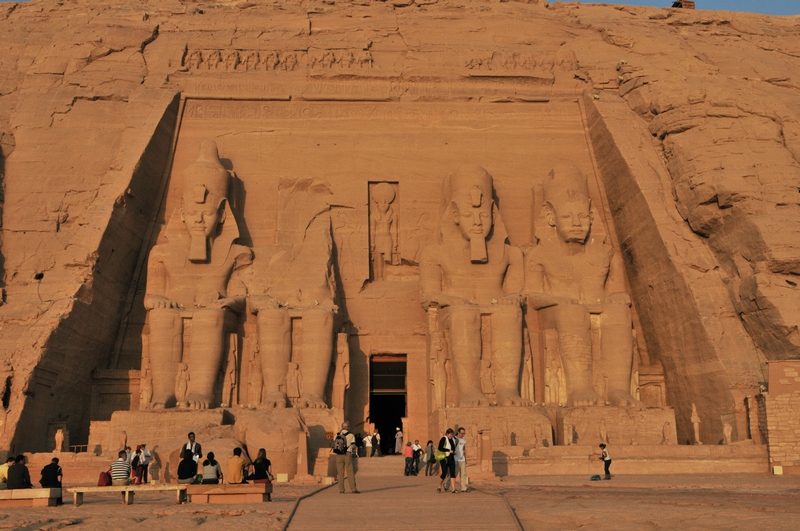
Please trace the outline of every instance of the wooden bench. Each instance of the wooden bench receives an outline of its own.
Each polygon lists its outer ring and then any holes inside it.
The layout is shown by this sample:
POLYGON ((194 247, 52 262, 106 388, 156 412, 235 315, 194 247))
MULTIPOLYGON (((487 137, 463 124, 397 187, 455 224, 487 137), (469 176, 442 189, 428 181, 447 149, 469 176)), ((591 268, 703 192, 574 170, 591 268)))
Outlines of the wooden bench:
POLYGON ((32 488, 30 489, 22 489, 0 490, 0 507, 6 507, 55 506, 58 499, 62 497, 62 488, 32 488))
POLYGON ((252 503, 261 503, 270 501, 270 496, 273 491, 273 485, 270 483, 260 484, 220 484, 216 485, 212 484, 188 485, 187 494, 191 503, 196 504, 229 504, 252 503))
POLYGON ((74 494, 74 505, 79 506, 83 504, 83 497, 84 493, 99 493, 120 492, 124 493, 124 500, 126 505, 131 505, 134 500, 135 492, 151 492, 176 491, 177 503, 183 503, 188 485, 184 484, 172 485, 164 484, 162 485, 134 485, 112 486, 79 486, 66 488, 66 492, 74 494))

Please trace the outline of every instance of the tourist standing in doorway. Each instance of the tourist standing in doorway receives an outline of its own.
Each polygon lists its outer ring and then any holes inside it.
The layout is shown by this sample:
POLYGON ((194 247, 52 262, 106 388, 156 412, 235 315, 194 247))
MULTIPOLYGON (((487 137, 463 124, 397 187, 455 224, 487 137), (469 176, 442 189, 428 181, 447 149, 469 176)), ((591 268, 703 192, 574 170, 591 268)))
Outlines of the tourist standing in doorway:
POLYGON ((600 459, 604 462, 605 480, 611 480, 610 467, 612 460, 606 447, 606 444, 602 443, 599 446, 602 452, 600 459))
POLYGON ((431 476, 435 474, 434 470, 435 460, 435 451, 432 440, 429 440, 424 450, 423 462, 427 464, 426 465, 425 476, 431 476))
POLYGON ((363 438, 363 442, 365 450, 365 457, 371 457, 372 455, 372 444, 373 436, 372 436, 368 434, 363 438))
POLYGON ((396 431, 395 440, 396 438, 394 453, 397 454, 403 454, 403 439, 404 435, 400 427, 396 427, 396 431))
POLYGON ((355 473, 353 464, 354 454, 357 454, 357 448, 355 435, 349 432, 349 422, 345 421, 342 425, 341 431, 337 433, 334 439, 332 450, 334 454, 337 472, 337 479, 340 493, 345 493, 344 478, 346 471, 351 492, 355 494, 360 493, 356 487, 355 473))
MULTIPOLYGON (((442 493, 444 481, 446 477, 455 478, 455 461, 454 457, 456 445, 453 429, 448 428, 445 434, 440 440, 438 446, 438 451, 446 453, 446 457, 440 461, 441 470, 440 483, 436 491, 442 493)), ((453 493, 456 493, 455 487, 455 483, 453 480, 453 493)))
POLYGON ((382 456, 381 444, 381 440, 378 428, 373 436, 373 442, 372 440, 374 450, 374 454, 378 456, 382 456))

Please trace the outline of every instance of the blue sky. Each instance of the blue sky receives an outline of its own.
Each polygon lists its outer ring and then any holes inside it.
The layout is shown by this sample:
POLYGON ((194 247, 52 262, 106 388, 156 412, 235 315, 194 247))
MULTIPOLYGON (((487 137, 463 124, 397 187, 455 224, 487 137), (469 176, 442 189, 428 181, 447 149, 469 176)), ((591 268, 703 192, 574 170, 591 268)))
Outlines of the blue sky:
MULTIPOLYGON (((697 9, 743 11, 775 15, 800 15, 800 0, 695 0, 697 9)), ((589 0, 582 3, 606 3, 662 7, 668 7, 672 5, 672 0, 627 0, 597 1, 589 0)), ((20 0, 0 0, 0 2, 18 1, 20 0)))
MULTIPOLYGON (((800 0, 695 0, 696 9, 719 10, 743 11, 775 15, 796 15, 800 14, 800 0)), ((668 7, 672 5, 672 0, 615 0, 597 1, 589 0, 581 3, 603 3, 624 4, 642 6, 668 7)))

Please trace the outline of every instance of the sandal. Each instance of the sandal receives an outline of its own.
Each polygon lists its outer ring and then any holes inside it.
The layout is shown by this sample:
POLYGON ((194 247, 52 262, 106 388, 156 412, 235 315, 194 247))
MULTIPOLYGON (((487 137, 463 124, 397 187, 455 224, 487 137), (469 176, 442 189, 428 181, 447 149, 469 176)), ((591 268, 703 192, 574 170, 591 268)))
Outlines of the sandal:
POLYGON ((442 488, 441 487, 437 487, 437 493, 441 493, 442 492, 442 488))

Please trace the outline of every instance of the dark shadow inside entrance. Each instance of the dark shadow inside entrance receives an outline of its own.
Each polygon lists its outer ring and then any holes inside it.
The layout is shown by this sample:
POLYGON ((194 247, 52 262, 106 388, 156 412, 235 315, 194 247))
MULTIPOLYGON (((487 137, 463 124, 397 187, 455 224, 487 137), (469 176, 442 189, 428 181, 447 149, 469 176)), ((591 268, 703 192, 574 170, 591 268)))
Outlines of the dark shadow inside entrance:
POLYGON ((372 357, 370 364, 370 419, 381 436, 381 450, 384 456, 394 452, 396 428, 402 428, 402 417, 406 417, 406 355, 382 355, 372 357))

